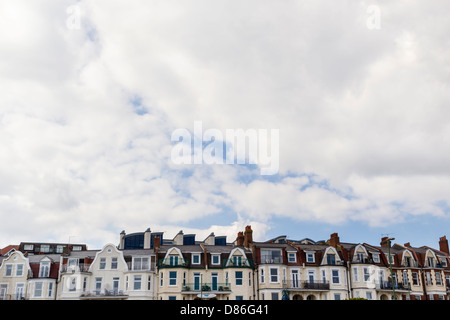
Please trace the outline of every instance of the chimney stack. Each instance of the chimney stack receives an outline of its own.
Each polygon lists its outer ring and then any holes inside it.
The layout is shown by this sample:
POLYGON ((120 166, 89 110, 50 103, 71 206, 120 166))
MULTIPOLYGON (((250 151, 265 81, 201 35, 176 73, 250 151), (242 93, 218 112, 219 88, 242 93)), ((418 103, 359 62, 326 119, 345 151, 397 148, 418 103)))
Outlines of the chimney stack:
POLYGON ((125 234, 126 236, 125 230, 122 230, 121 234, 120 232, 119 248, 120 249, 124 249, 124 242, 125 234))
POLYGON ((330 238, 329 242, 330 246, 334 246, 332 247, 337 248, 338 245, 340 245, 340 241, 339 238, 338 233, 334 233, 330 235, 330 238))
POLYGON ((144 233, 144 244, 143 249, 150 249, 151 245, 151 231, 149 227, 144 233))
POLYGON ((410 242, 408 242, 403 245, 406 247, 411 247, 410 242))
POLYGON ((153 244, 153 248, 156 250, 159 249, 160 245, 160 237, 159 235, 155 235, 153 244))
POLYGON ((450 254, 449 252, 449 248, 448 239, 447 241, 446 236, 444 236, 439 239, 439 245, 440 251, 447 253, 445 254, 450 254))
POLYGON ((249 246, 253 241, 252 234, 253 232, 250 225, 247 225, 244 232, 244 247, 248 248, 249 246))
POLYGON ((382 238, 380 243, 381 247, 386 248, 388 248, 388 241, 386 241, 390 238, 388 237, 384 237, 382 238))
POLYGON ((236 246, 243 246, 244 242, 244 236, 243 232, 238 232, 238 234, 236 240, 236 246))

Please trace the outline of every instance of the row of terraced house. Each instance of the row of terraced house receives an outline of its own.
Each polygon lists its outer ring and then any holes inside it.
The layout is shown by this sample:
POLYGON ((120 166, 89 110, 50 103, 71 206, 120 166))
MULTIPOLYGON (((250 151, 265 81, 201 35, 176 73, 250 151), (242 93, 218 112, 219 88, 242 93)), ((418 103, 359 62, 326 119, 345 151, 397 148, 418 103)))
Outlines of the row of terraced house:
POLYGON ((125 299, 178 300, 209 299, 226 300, 341 300, 355 298, 374 300, 450 300, 450 261, 448 241, 444 235, 439 240, 439 250, 426 246, 414 247, 407 243, 403 245, 395 244, 388 238, 382 238, 379 245, 341 242, 337 233, 331 234, 328 241, 314 241, 310 239, 294 240, 282 236, 263 242, 253 241, 253 230, 248 225, 244 232, 239 232, 234 242, 228 242, 225 236, 210 235, 202 241, 197 241, 194 234, 185 234, 181 231, 172 239, 165 239, 162 232, 145 231, 130 234, 120 233, 119 245, 107 244, 101 249, 89 250, 85 244, 39 243, 23 242, 16 246, 10 246, 0 251, 0 300, 66 300, 125 299))

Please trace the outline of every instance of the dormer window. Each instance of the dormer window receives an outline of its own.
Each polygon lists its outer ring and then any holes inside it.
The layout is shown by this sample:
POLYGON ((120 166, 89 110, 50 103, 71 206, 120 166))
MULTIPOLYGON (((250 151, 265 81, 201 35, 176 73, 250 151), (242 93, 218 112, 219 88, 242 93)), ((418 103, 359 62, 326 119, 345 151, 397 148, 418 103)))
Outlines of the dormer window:
POLYGON ((193 253, 192 256, 192 264, 199 265, 201 263, 200 254, 198 253, 193 253))
POLYGON ((315 258, 314 253, 310 252, 309 252, 307 253, 306 254, 306 262, 310 263, 314 263, 315 262, 315 258))
POLYGON ((428 267, 435 267, 435 265, 434 258, 432 257, 428 257, 427 262, 428 260, 428 267))
POLYGON ((359 262, 363 262, 365 257, 364 253, 357 253, 356 256, 356 261, 359 262))
POLYGON ((412 265, 411 261, 411 257, 406 257, 404 258, 405 264, 406 267, 411 267, 412 265))
POLYGON ((333 254, 327 254, 327 264, 330 265, 336 265, 336 256, 333 254))
POLYGON ((379 263, 380 261, 380 259, 379 254, 372 254, 372 258, 374 263, 379 263))
POLYGON ((220 265, 220 255, 218 254, 214 254, 212 255, 211 256, 211 264, 214 265, 220 265))
POLYGON ((46 262, 41 262, 40 265, 39 273, 39 277, 45 278, 49 277, 50 269, 50 262, 48 261, 44 261, 46 262))

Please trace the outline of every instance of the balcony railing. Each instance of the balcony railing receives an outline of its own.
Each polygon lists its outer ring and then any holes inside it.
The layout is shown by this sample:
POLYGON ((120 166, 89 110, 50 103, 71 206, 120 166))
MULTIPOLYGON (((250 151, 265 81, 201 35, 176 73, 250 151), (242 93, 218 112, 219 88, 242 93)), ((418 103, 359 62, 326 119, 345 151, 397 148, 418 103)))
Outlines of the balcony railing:
POLYGON ((26 300, 25 295, 21 293, 16 293, 18 294, 6 294, 0 295, 0 301, 3 300, 26 300))
POLYGON ((156 265, 154 262, 152 263, 140 265, 134 264, 134 266, 132 262, 127 262, 127 266, 129 271, 147 271, 154 272, 156 269, 156 265))
POLYGON ((85 272, 89 272, 89 268, 91 264, 87 264, 69 265, 65 264, 60 267, 60 272, 63 273, 72 273, 85 272))
POLYGON ((91 292, 82 293, 80 296, 81 299, 99 299, 112 298, 110 299, 119 298, 126 298, 129 296, 122 291, 124 290, 109 290, 103 289, 105 290, 95 290, 91 292))
MULTIPOLYGON (((382 281, 380 282, 375 282, 375 288, 379 290, 392 290, 392 285, 391 281, 382 281)), ((394 289, 397 290, 408 290, 408 285, 406 285, 402 283, 394 283, 394 289)))
POLYGON ((161 268, 165 268, 184 267, 188 267, 189 265, 189 260, 187 259, 172 259, 166 258, 168 259, 160 259, 158 262, 158 267, 161 268))
POLYGON ((261 255, 260 262, 262 264, 282 264, 283 262, 283 258, 280 256, 265 255, 261 255))
POLYGON ((228 259, 224 259, 223 262, 223 267, 253 267, 253 260, 251 259, 228 259))
POLYGON ((329 290, 330 286, 328 281, 311 281, 289 280, 284 280, 283 283, 283 288, 287 289, 302 290, 329 290))
POLYGON ((208 292, 212 291, 217 292, 222 292, 226 293, 231 291, 230 283, 186 283, 186 284, 182 286, 182 292, 201 292, 199 291, 208 292))

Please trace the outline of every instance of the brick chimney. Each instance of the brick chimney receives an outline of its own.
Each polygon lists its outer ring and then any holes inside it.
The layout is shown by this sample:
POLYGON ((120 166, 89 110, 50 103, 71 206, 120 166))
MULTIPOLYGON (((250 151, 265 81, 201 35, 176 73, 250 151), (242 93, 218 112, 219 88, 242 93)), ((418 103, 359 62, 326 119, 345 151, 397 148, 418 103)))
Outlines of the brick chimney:
POLYGON ((386 241, 390 238, 388 237, 384 237, 382 238, 380 243, 381 247, 386 248, 388 248, 388 241, 386 241))
POLYGON ((153 247, 155 250, 159 249, 160 245, 160 237, 159 235, 155 235, 153 243, 153 247))
POLYGON ((403 245, 406 247, 411 247, 410 242, 408 242, 403 245))
POLYGON ((439 239, 439 245, 440 251, 447 253, 445 254, 450 254, 449 252, 449 248, 448 239, 447 241, 446 236, 444 236, 439 239))
POLYGON ((236 246, 243 246, 244 242, 244 236, 243 232, 238 232, 238 234, 236 240, 236 246))
POLYGON ((244 244, 243 242, 244 247, 248 248, 249 246, 253 241, 252 234, 253 232, 250 225, 247 225, 244 232, 244 244))
POLYGON ((337 248, 338 245, 340 245, 340 241, 339 238, 338 233, 334 233, 330 235, 329 245, 335 247, 333 248, 337 248))

